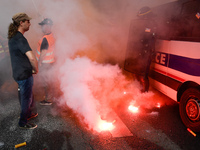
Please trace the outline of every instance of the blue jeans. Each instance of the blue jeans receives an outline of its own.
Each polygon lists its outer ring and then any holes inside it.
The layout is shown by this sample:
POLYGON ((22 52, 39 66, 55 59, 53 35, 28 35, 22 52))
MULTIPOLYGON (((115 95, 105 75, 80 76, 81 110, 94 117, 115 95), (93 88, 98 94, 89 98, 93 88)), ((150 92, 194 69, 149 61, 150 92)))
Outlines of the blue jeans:
POLYGON ((29 78, 24 80, 16 81, 18 84, 18 89, 19 99, 21 107, 21 110, 19 122, 19 126, 23 126, 28 122, 28 118, 31 114, 32 113, 32 109, 34 106, 35 105, 34 102, 32 90, 33 84, 33 78, 32 76, 30 77, 29 78))

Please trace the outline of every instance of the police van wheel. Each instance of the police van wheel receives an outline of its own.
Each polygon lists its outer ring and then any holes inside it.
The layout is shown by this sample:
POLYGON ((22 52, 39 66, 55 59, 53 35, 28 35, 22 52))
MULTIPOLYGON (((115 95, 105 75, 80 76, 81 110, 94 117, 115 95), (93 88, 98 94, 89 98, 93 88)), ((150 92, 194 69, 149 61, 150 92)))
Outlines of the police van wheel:
POLYGON ((200 90, 199 90, 195 88, 189 88, 182 94, 179 107, 179 110, 182 121, 185 125, 186 127, 191 129, 192 130, 196 132, 200 132, 200 90))

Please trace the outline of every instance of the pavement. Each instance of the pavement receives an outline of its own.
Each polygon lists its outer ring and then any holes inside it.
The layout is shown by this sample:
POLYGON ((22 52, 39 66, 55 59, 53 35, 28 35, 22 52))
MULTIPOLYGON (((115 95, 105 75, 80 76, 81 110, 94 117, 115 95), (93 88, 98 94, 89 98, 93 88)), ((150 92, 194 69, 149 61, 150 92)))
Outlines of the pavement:
POLYGON ((146 149, 151 150, 157 149, 158 150, 177 150, 198 149, 200 145, 200 137, 198 133, 196 138, 188 132, 180 120, 178 112, 178 104, 172 101, 171 104, 167 103, 160 109, 143 109, 143 113, 135 115, 127 111, 127 107, 126 103, 114 108, 112 114, 115 119, 114 125, 117 126, 112 130, 108 131, 96 132, 88 129, 86 124, 83 123, 81 118, 76 115, 71 109, 66 106, 62 110, 55 102, 50 106, 42 106, 38 103, 40 98, 36 97, 36 105, 39 116, 29 121, 38 124, 38 128, 31 130, 26 130, 18 127, 18 118, 19 120, 20 109, 17 92, 17 85, 13 82, 7 82, 0 87, 0 150, 10 150, 14 149, 25 150, 105 150, 115 150, 119 149, 130 150, 146 149), (16 148, 14 146, 18 144, 26 142, 26 145, 16 148))
POLYGON ((36 150, 45 149, 88 149, 89 145, 85 143, 83 132, 78 128, 74 124, 73 120, 69 116, 64 119, 59 115, 56 114, 54 110, 56 107, 54 104, 50 106, 40 106, 38 101, 36 101, 37 110, 39 115, 35 118, 30 121, 35 123, 39 126, 37 128, 32 130, 28 130, 22 129, 18 127, 18 123, 20 111, 19 100, 18 102, 17 92, 12 92, 17 86, 12 82, 9 88, 7 84, 6 92, 4 88, 1 88, 0 105, 1 114, 0 119, 0 149, 10 150, 11 149, 15 149, 15 145, 25 142, 27 143, 27 145, 18 149, 32 149, 36 150), (76 143, 72 142, 76 140, 76 143))
MULTIPOLYGON (((0 93, 0 134, 0 150, 9 150, 16 149, 14 145, 17 145, 26 142, 26 145, 22 146, 17 149, 26 150, 76 150, 102 149, 115 149, 120 143, 120 147, 123 147, 123 149, 130 149, 125 146, 128 146, 127 143, 120 139, 118 140, 112 140, 112 136, 117 137, 126 135, 131 136, 132 134, 120 120, 118 117, 118 124, 122 124, 123 126, 121 130, 115 130, 111 133, 106 131, 100 133, 90 130, 88 130, 87 126, 81 120, 71 109, 66 106, 66 109, 61 110, 54 102, 51 106, 43 106, 39 104, 38 96, 36 99, 36 105, 37 111, 39 115, 35 118, 31 119, 30 122, 35 123, 39 126, 35 129, 29 130, 19 128, 18 123, 20 111, 20 107, 18 98, 17 87, 16 82, 10 81, 5 83, 1 86, 0 93)), ((116 113, 115 115, 116 119, 117 117, 116 113)))

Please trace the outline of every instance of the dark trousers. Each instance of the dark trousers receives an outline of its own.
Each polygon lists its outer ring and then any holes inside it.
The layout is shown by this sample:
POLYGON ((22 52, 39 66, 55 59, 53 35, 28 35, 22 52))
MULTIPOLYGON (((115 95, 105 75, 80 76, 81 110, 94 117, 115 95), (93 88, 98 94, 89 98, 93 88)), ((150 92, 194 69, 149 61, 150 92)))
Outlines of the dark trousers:
POLYGON ((139 81, 142 86, 141 92, 148 92, 149 88, 149 83, 148 74, 144 74, 146 75, 136 75, 136 79, 139 81))
POLYGON ((16 81, 18 84, 19 102, 20 100, 21 110, 19 122, 19 126, 24 126, 27 122, 28 117, 31 115, 32 111, 33 108, 35 104, 34 103, 33 95, 32 91, 33 83, 33 78, 32 76, 30 77, 29 78, 24 80, 16 81))

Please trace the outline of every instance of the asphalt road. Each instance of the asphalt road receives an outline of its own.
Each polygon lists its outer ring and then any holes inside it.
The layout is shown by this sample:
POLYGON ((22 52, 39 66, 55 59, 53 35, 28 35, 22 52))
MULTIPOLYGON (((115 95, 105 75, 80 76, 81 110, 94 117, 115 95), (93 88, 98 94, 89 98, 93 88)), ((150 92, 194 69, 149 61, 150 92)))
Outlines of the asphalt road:
POLYGON ((200 136, 198 132, 196 137, 189 133, 186 128, 182 123, 179 115, 177 103, 158 92, 154 90, 155 96, 154 95, 155 101, 160 101, 162 104, 160 108, 156 107, 147 108, 143 106, 140 107, 138 113, 132 113, 128 108, 129 103, 124 102, 114 108, 111 115, 115 120, 114 124, 115 128, 110 131, 106 131, 99 133, 89 130, 86 127, 76 115, 73 111, 66 107, 66 110, 58 111, 60 108, 55 103, 50 106, 40 106, 37 101, 38 117, 30 121, 39 125, 35 130, 25 130, 21 129, 17 126, 19 114, 20 113, 17 92, 13 92, 16 87, 16 85, 11 82, 6 85, 1 86, 0 93, 0 150, 10 150, 15 149, 15 145, 26 142, 26 146, 19 147, 20 150, 91 150, 113 149, 138 150, 142 149, 155 150, 195 150, 200 148, 200 136))

